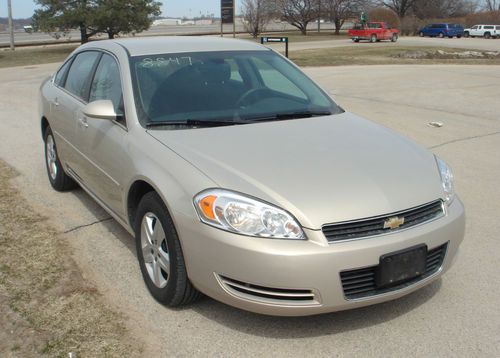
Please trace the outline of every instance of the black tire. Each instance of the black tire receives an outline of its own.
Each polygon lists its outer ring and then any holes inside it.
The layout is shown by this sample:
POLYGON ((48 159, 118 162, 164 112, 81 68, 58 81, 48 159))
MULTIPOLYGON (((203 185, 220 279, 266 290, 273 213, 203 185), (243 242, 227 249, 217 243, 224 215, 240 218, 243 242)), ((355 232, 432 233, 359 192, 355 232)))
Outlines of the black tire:
POLYGON ((470 36, 469 32, 464 32, 464 37, 467 38, 470 36))
POLYGON ((377 42, 377 36, 376 34, 372 34, 370 37, 370 42, 373 43, 377 42))
POLYGON ((393 34, 391 38, 391 42, 397 42, 398 38, 398 35, 397 34, 393 34))
POLYGON ((425 36, 423 32, 421 31, 420 33, 419 31, 419 35, 420 37, 424 37, 425 36))
POLYGON ((64 169, 59 159, 59 158, 55 141, 54 136, 50 127, 47 127, 44 133, 44 147, 45 161, 48 178, 51 185, 55 190, 61 192, 70 190, 76 188, 77 186, 76 182, 64 172, 64 169))
POLYGON ((445 37, 444 33, 439 33, 438 37, 440 38, 444 38, 445 37))
POLYGON ((484 34, 484 38, 489 39, 491 38, 491 33, 487 32, 484 34))
MULTIPOLYGON (((198 299, 201 295, 191 283, 188 278, 181 245, 175 227, 166 207, 159 195, 153 191, 144 195, 138 206, 134 227, 135 231, 136 247, 138 260, 144 281, 149 291, 156 300, 162 304, 168 306, 173 307, 185 305, 193 302, 198 299), (153 214, 160 223, 165 235, 161 239, 160 245, 163 251, 168 253, 169 261, 169 274, 162 270, 161 274, 166 282, 164 287, 160 287, 155 284, 150 275, 146 266, 141 239, 143 228, 143 221, 146 215, 150 215, 153 214)), ((157 225, 156 221, 153 225, 157 225)))
POLYGON ((457 35, 457 37, 459 40, 462 36, 463 35, 457 35))

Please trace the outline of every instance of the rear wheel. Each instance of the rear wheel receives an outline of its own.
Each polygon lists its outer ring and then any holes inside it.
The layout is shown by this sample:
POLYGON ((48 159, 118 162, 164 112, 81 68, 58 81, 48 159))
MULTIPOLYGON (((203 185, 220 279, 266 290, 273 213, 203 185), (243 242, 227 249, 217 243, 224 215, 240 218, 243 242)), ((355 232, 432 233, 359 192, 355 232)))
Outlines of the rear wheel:
POLYGON ((461 38, 463 36, 459 34, 458 36, 457 34, 457 38, 461 38))
POLYGON ((419 36, 422 37, 424 37, 424 33, 421 31, 420 33, 419 31, 419 36))
POLYGON ((376 34, 372 34, 370 37, 370 41, 371 43, 375 43, 377 40, 377 36, 376 34))
POLYGON ((62 165, 59 158, 56 145, 52 131, 50 127, 47 127, 44 133, 45 153, 45 159, 47 172, 50 183, 54 190, 61 191, 67 191, 76 187, 76 183, 65 173, 62 165))
POLYGON ((445 34, 444 36, 444 33, 439 33, 438 37, 439 35, 439 38, 444 38, 445 34))
POLYGON ((396 42, 398 40, 398 36, 397 34, 393 34, 391 38, 391 42, 396 42))
POLYGON ((488 32, 487 31, 484 35, 484 38, 489 39, 491 38, 491 34, 488 32))
POLYGON ((469 32, 464 32, 464 37, 468 38, 470 36, 469 32))
POLYGON ((172 307, 184 305, 192 302, 199 298, 200 294, 189 281, 180 242, 172 220, 165 205, 159 195, 155 192, 148 192, 141 200, 139 204, 135 223, 136 249, 142 275, 148 289, 154 298, 162 304, 172 307))

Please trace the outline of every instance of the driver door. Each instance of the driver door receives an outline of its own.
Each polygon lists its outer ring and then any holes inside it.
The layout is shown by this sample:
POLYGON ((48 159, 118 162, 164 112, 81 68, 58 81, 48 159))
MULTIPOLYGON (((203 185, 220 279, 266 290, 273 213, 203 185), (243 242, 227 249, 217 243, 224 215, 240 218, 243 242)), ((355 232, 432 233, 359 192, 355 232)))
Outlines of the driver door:
POLYGON ((104 52, 97 66, 90 87, 88 103, 99 100, 109 100, 113 103, 117 119, 111 120, 92 118, 84 115, 79 129, 83 144, 83 151, 88 161, 86 168, 87 187, 112 211, 120 217, 125 218, 122 190, 126 169, 131 167, 126 144, 128 133, 125 118, 119 65, 115 58, 104 52))

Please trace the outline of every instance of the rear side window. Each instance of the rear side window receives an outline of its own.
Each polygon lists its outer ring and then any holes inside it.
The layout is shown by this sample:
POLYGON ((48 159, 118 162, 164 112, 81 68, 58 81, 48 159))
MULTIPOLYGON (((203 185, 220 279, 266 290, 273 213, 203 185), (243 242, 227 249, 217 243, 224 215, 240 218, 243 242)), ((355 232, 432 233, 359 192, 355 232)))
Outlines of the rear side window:
POLYGON ((90 92, 89 101, 90 102, 98 100, 111 100, 114 106, 115 112, 119 115, 123 115, 123 109, 122 92, 119 68, 117 62, 110 55, 104 54, 101 59, 95 73, 90 92))
POLYGON ((500 30, 500 26, 496 26, 496 30, 500 30))
POLYGON ((65 62, 61 68, 60 68, 55 77, 54 82, 56 85, 61 87, 64 86, 64 82, 66 77, 67 72, 72 60, 70 58, 66 63, 65 62))
POLYGON ((77 55, 70 68, 67 76, 64 88, 76 96, 86 101, 92 73, 95 63, 100 53, 93 51, 87 51, 77 55))
POLYGON ((484 29, 490 29, 488 30, 494 29, 494 26, 484 26, 484 29))

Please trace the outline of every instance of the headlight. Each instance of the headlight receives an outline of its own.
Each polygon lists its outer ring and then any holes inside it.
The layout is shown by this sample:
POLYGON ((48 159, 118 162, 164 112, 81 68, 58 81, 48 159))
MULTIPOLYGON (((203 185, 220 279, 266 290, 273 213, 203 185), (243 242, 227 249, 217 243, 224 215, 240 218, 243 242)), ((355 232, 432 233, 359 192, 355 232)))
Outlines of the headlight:
POLYGON ((305 237, 300 226, 294 218, 284 210, 244 195, 226 190, 218 189, 209 189, 198 194, 194 199, 194 204, 201 221, 209 225, 228 231, 249 236, 268 238, 291 239, 304 239, 305 237))
POLYGON ((454 178, 453 174, 451 170, 445 162, 440 159, 436 155, 436 160, 438 168, 440 173, 442 185, 445 195, 445 202, 449 205, 453 201, 455 193, 454 192, 453 178, 454 178))

